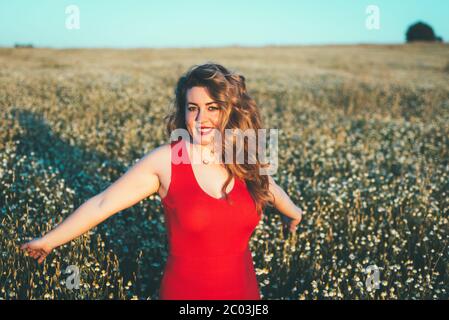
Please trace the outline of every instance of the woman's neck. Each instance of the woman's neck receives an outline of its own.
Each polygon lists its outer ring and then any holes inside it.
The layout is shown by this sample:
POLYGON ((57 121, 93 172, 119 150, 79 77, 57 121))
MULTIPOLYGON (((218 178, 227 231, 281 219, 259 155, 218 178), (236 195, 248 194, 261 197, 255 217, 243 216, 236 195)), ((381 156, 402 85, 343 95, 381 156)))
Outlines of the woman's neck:
MULTIPOLYGON (((207 161, 207 165, 208 164, 219 164, 219 161, 214 157, 217 153, 214 147, 213 143, 205 144, 203 144, 187 141, 187 145, 190 150, 191 154, 193 152, 198 156, 194 159, 199 159, 207 161)), ((205 161, 201 163, 206 164, 205 161)))

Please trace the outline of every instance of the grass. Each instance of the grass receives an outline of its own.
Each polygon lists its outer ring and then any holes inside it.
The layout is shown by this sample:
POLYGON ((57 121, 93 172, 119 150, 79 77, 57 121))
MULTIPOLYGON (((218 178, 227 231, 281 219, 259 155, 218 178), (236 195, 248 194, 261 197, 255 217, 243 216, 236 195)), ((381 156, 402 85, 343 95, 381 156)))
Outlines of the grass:
POLYGON ((40 265, 19 251, 19 244, 47 232, 90 197, 102 191, 145 153, 166 141, 163 119, 172 100, 176 79, 191 65, 212 60, 245 74, 248 89, 260 106, 266 127, 281 129, 279 171, 274 177, 296 204, 308 212, 295 235, 283 235, 279 213, 270 208, 251 238, 257 275, 264 299, 447 299, 449 279, 448 233, 449 147, 449 82, 447 76, 448 46, 442 43, 390 46, 358 46, 109 50, 0 49, 0 107, 2 111, 0 137, 0 249, 0 297, 4 299, 158 299, 158 290, 167 253, 167 239, 160 197, 154 195, 112 217, 88 233, 57 249, 40 265), (68 265, 79 266, 82 286, 77 290, 66 289, 68 265), (379 267, 380 289, 367 290, 365 269, 371 265, 379 267))

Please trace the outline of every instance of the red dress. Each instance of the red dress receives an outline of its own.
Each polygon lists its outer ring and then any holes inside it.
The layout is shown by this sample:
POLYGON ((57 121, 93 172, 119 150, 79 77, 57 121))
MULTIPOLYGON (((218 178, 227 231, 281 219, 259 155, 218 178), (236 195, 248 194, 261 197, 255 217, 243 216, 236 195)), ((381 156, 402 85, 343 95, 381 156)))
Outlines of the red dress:
POLYGON ((233 188, 228 194, 233 204, 228 203, 224 198, 218 199, 206 193, 197 182, 189 158, 186 147, 186 140, 171 141, 171 155, 173 160, 176 152, 184 161, 178 164, 171 162, 171 180, 167 195, 162 199, 169 244, 169 254, 164 270, 159 293, 162 300, 260 300, 260 290, 257 280, 249 244, 250 237, 260 221, 254 202, 243 180, 235 178, 233 188))

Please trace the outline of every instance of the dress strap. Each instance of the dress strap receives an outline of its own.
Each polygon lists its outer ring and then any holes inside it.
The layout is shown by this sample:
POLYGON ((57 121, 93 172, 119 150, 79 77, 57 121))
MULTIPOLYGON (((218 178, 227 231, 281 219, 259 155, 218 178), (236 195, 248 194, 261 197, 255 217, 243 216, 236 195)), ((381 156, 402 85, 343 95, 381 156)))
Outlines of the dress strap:
POLYGON ((182 194, 192 186, 192 178, 188 169, 189 159, 187 151, 185 147, 185 141, 182 139, 170 142, 171 153, 170 166, 171 170, 170 179, 168 190, 166 196, 162 199, 164 199, 164 203, 169 204, 176 198, 182 197, 182 194))

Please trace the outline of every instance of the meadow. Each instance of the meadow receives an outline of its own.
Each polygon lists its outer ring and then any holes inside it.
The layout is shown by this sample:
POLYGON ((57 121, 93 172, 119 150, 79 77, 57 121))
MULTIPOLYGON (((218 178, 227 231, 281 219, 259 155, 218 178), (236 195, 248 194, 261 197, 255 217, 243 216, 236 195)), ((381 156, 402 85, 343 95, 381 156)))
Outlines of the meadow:
POLYGON ((158 290, 167 254, 167 238, 160 198, 154 195, 115 215, 86 234, 54 250, 41 265, 20 251, 20 244, 46 233, 88 199, 104 190, 147 152, 168 141, 163 118, 170 110, 176 81, 190 66, 209 61, 218 62, 245 76, 248 90, 260 107, 265 127, 281 129, 279 140, 279 170, 273 177, 306 213, 295 234, 284 234, 280 213, 270 207, 249 242, 264 299, 449 299, 449 46, 445 44, 381 45, 246 48, 242 47, 182 49, 23 49, 0 48, 0 299, 158 299, 158 290), (80 267, 80 289, 67 289, 67 267, 71 265, 80 267), (367 286, 369 266, 378 267, 380 284, 376 289, 367 286))

